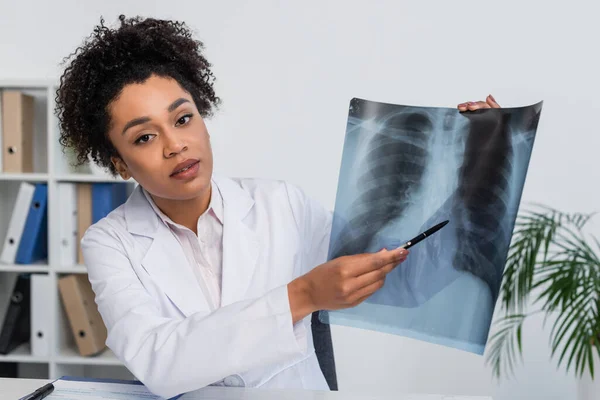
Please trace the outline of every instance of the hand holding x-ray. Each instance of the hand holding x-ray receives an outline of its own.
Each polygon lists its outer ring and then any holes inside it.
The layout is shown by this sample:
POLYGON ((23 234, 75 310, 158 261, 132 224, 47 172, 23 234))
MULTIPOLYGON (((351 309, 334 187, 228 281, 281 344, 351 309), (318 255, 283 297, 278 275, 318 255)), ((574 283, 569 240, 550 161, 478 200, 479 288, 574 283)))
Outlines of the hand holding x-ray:
POLYGON ((462 112, 475 111, 480 109, 495 108, 501 108, 492 95, 491 94, 486 97, 485 101, 472 101, 461 103, 457 106, 458 110, 462 112))

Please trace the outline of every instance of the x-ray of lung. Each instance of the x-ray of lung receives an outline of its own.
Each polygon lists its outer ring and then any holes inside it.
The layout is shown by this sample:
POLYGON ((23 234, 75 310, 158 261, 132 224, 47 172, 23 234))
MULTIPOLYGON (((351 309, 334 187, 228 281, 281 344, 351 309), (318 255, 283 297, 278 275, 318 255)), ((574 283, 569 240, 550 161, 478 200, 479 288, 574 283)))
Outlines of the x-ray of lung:
POLYGON ((394 248, 445 219, 450 222, 439 231, 410 249, 408 258, 388 275, 382 288, 356 308, 320 312, 322 322, 368 329, 410 337, 479 354, 484 352, 517 214, 543 103, 522 107, 479 110, 462 113, 452 108, 416 107, 374 102, 355 98, 350 103, 335 205, 328 259, 348 255, 394 248))

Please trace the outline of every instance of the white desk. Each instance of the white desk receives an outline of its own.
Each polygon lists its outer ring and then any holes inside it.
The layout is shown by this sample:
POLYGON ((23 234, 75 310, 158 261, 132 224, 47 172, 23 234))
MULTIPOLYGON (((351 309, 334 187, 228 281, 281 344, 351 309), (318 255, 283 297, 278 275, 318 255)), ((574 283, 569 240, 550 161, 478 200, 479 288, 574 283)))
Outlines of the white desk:
MULTIPOLYGON (((470 396, 463 396, 411 394, 402 394, 376 395, 365 393, 339 392, 288 390, 276 390, 243 388, 210 387, 182 396, 180 400, 492 400, 492 397, 470 396)), ((0 378, 0 400, 16 400, 49 382, 49 380, 0 378)))

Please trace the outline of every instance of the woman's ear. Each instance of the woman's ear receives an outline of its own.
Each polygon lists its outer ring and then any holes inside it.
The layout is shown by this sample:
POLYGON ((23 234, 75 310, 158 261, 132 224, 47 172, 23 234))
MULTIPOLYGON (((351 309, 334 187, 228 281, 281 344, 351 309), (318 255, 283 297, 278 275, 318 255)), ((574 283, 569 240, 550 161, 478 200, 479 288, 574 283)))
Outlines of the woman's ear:
POLYGON ((128 180, 131 176, 125 163, 120 157, 113 156, 112 158, 111 156, 111 161, 117 172, 121 177, 124 180, 128 180))

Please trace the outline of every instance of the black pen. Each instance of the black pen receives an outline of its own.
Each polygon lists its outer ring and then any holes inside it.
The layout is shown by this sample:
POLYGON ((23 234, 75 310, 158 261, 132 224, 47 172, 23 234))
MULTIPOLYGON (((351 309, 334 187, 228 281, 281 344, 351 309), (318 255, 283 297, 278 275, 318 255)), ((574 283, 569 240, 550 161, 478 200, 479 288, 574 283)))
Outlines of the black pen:
POLYGON ((404 244, 398 247, 401 248, 407 249, 413 246, 417 243, 423 240, 439 230, 446 225, 449 221, 450 220, 446 220, 428 229, 427 230, 408 241, 404 244))
POLYGON ((21 400, 39 400, 43 399, 49 395, 54 391, 54 387, 53 383, 48 383, 35 391, 32 393, 20 399, 21 400))

